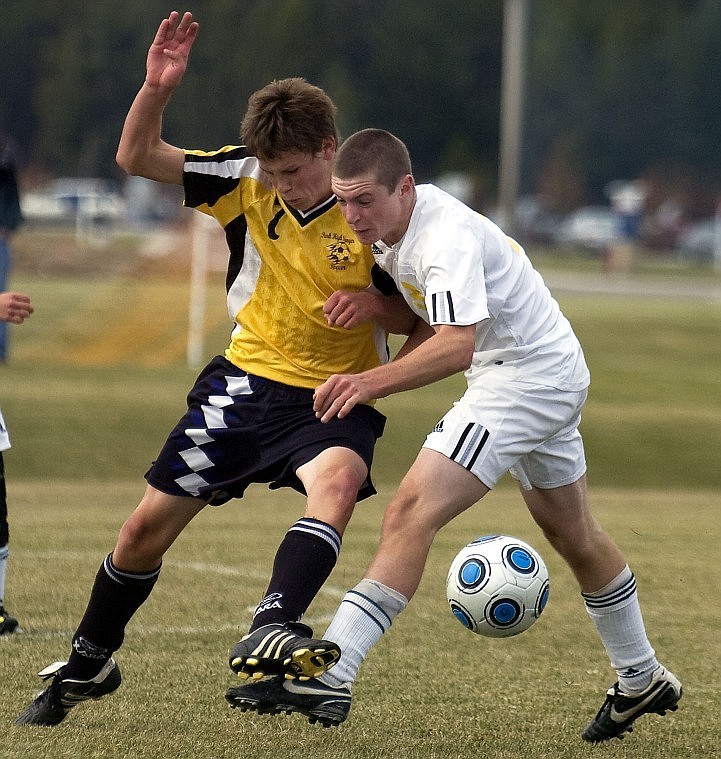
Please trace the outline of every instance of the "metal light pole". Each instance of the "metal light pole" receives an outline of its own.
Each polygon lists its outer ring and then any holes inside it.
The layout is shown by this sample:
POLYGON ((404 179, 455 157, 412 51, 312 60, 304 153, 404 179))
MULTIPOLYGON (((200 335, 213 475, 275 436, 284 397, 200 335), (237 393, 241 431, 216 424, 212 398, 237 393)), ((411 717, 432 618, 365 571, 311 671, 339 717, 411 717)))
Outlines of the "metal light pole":
POLYGON ((504 0, 501 97, 500 130, 499 189, 499 210, 501 226, 510 234, 514 234, 516 226, 516 210, 519 188, 521 140, 525 78, 525 58, 528 0, 504 0))

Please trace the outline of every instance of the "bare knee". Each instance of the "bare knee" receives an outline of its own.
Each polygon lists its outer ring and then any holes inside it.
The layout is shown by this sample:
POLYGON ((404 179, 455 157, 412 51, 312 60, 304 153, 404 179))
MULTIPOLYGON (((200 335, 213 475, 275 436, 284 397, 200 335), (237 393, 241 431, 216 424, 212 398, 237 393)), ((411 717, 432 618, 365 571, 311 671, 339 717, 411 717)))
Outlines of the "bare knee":
POLYGON ((321 520, 331 525, 342 534, 353 513, 359 490, 363 483, 364 478, 355 466, 345 465, 332 470, 328 470, 318 475, 314 480, 311 486, 307 488, 308 498, 306 510, 306 516, 321 520))
POLYGON ((541 525, 545 536, 553 547, 566 562, 584 591, 591 592, 598 590, 616 577, 626 563, 624 556, 610 536, 605 532, 594 518, 570 521, 562 529, 555 525, 545 528, 541 525))
POLYGON ((570 485, 550 490, 535 489, 522 493, 534 519, 549 542, 567 563, 584 591, 594 591, 611 581, 621 570, 625 564, 625 558, 620 550, 591 513, 587 500, 585 477, 570 485))

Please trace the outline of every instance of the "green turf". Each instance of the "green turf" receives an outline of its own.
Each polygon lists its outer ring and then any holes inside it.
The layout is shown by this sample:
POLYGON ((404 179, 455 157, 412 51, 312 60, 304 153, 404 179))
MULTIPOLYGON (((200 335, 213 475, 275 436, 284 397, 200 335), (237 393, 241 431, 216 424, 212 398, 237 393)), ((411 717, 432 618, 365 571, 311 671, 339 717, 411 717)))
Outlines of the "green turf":
MULTIPOLYGON (((718 522, 721 428, 721 304, 696 301, 565 296, 559 298, 583 342, 592 372, 592 392, 583 421, 594 511, 625 550, 637 576, 648 629, 659 655, 682 678, 686 691, 679 713, 665 718, 647 717, 625 741, 593 749, 578 738, 613 678, 569 574, 537 532, 509 481, 438 535, 419 594, 369 658, 356 685, 351 720, 337 731, 310 726, 300 716, 273 718, 232 712, 221 698, 231 681, 224 662, 227 650, 247 627, 251 610, 263 592, 276 544, 303 507, 301 496, 252 487, 245 500, 201 514, 168 554, 160 584, 131 623, 120 658, 125 685, 111 698, 78 708, 60 728, 12 728, 12 719, 41 685, 32 673, 65 655, 100 560, 113 544, 118 528, 143 492, 142 474, 179 414, 196 370, 185 367, 183 340, 188 291, 182 280, 73 279, 25 276, 13 284, 32 293, 37 311, 27 324, 13 329, 11 363, 0 368, 0 399, 14 442, 5 456, 11 511, 11 549, 7 601, 28 632, 0 642, 0 756, 27 759, 105 757, 204 759, 224 757, 420 757, 632 757, 642 759, 718 756, 717 716, 721 703, 717 671, 719 614, 718 522), (552 576, 551 602, 537 626, 515 640, 495 641, 475 637, 455 622, 444 601, 444 575, 455 552, 467 541, 486 532, 510 532, 542 551, 552 576)), ((359 507, 346 533, 341 561, 306 618, 321 633, 343 591, 359 579, 376 545, 382 509, 426 434, 463 387, 457 377, 433 387, 383 400, 379 406, 390 418, 373 467, 380 495, 359 507)), ((221 350, 229 334, 219 282, 207 323, 206 355, 221 350)))
MULTIPOLYGON (((36 314, 25 324, 12 330, 12 361, 0 369, 1 403, 16 445, 7 460, 15 476, 134 477, 141 474, 183 409, 183 400, 196 372, 185 365, 188 288, 182 280, 132 280, 119 277, 111 280, 21 279, 15 284, 28 290, 36 301, 36 314)), ((566 296, 559 298, 584 346, 593 379, 582 425, 589 464, 589 476, 593 485, 659 488, 721 488, 718 452, 721 448, 721 302, 566 296)), ((390 419, 376 459, 376 478, 396 483, 427 433, 465 386, 460 375, 442 383, 380 401, 378 406, 390 419)), ((229 332, 221 281, 215 280, 210 295, 206 323, 205 356, 224 350, 229 332)))
MULTIPOLYGON (((246 628, 252 608, 262 594, 275 544, 302 509, 302 499, 254 487, 245 502, 207 510, 192 523, 168 554, 160 581, 150 600, 132 620, 118 658, 125 675, 121 690, 100 702, 82 705, 58 728, 18 728, 9 724, 40 686, 33 672, 67 654, 71 634, 82 612, 91 581, 122 520, 141 492, 137 482, 109 481, 104 483, 16 480, 11 485, 14 534, 8 600, 26 628, 25 635, 0 640, 0 712, 3 723, 0 756, 28 759, 131 756, 135 759, 190 759, 304 757, 495 757, 502 759, 605 756, 653 759, 714 756, 721 695, 717 674, 719 611, 716 595, 721 576, 717 561, 717 494, 698 491, 681 499, 669 491, 598 490, 594 496, 597 514, 627 552, 636 572, 649 633, 660 657, 682 677, 686 691, 680 711, 664 718, 646 717, 625 741, 594 749, 583 744, 578 735, 598 707, 613 678, 570 575, 530 522, 514 489, 504 486, 446 528, 434 544, 425 576, 415 600, 369 657, 354 690, 354 704, 349 721, 338 730, 309 725, 301 716, 264 717, 231 711, 223 700, 224 690, 235 682, 226 669, 226 652, 246 628), (507 531, 531 542, 545 555, 553 585, 549 605, 535 627, 515 639, 491 640, 477 637, 460 626, 448 610, 444 596, 445 572, 456 550, 467 540, 490 531, 507 531)), ((341 561, 305 619, 322 632, 343 590, 357 582, 375 544, 386 487, 377 498, 359 508, 346 534, 341 561)))

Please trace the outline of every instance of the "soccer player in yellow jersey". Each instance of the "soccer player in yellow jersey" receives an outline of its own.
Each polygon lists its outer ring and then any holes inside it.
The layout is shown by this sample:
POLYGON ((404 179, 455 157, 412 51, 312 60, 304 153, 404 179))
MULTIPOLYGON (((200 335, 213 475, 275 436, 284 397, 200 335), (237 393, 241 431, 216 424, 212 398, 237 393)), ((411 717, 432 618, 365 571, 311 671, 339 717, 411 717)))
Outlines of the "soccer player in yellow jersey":
POLYGON ((390 281, 374 278, 379 273, 369 247, 360 243, 347 225, 331 191, 331 166, 338 140, 333 103, 325 92, 301 79, 277 80, 252 95, 240 130, 245 147, 226 147, 214 152, 185 151, 161 140, 162 112, 183 77, 198 27, 191 14, 172 13, 161 23, 147 57, 146 78, 128 113, 118 148, 118 164, 130 174, 184 186, 186 204, 216 218, 225 230, 229 251, 226 301, 235 325, 229 347, 202 371, 188 397, 188 408, 147 473, 147 489, 139 505, 122 527, 116 544, 99 569, 85 613, 73 637, 70 658, 40 672, 50 683, 16 720, 17 724, 56 725, 79 702, 108 695, 121 684, 120 670, 112 655, 122 645, 126 624, 149 595, 157 579, 164 554, 184 528, 207 504, 219 505, 242 495, 250 482, 270 483, 271 488, 290 486, 307 495, 306 514, 289 529, 277 551, 269 586, 255 613, 250 631, 230 652, 230 667, 243 678, 269 675, 312 676, 330 666, 341 654, 333 642, 312 639, 312 631, 298 622, 336 563, 343 533, 357 500, 374 493, 369 473, 374 446, 386 419, 370 405, 359 405, 349 417, 323 425, 313 413, 313 390, 332 374, 359 372, 386 361, 385 327, 409 333, 416 320, 390 281))

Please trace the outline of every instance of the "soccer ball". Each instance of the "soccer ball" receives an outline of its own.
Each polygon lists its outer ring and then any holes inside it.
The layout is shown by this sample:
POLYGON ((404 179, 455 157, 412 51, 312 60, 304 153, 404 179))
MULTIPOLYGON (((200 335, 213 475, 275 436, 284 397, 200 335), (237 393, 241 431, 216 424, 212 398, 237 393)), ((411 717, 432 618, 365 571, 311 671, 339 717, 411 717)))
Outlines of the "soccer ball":
POLYGON ((447 597, 452 612, 458 621, 474 633, 489 637, 509 637, 527 630, 539 617, 546 605, 549 594, 549 573, 542 558, 530 545, 512 536, 489 535, 475 539, 459 551, 449 569, 446 585, 447 597))

